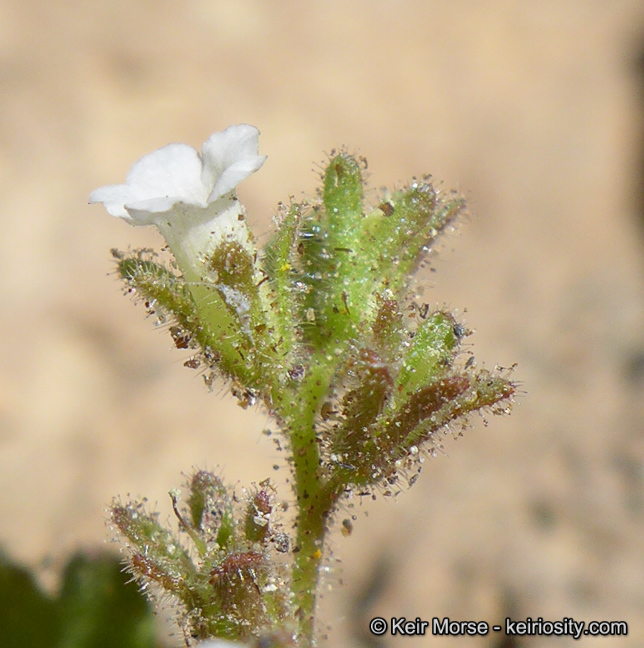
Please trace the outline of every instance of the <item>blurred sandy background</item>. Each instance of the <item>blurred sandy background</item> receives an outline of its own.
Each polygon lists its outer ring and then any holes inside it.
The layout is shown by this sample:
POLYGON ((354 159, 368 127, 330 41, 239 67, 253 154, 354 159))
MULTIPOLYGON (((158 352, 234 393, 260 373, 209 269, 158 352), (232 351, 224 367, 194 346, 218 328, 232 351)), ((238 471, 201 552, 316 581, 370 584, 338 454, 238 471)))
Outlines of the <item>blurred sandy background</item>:
MULTIPOLYGON (((167 491, 193 466, 222 466, 226 478, 244 483, 285 476, 275 446, 260 433, 268 423, 262 412, 250 413, 204 388, 199 377, 181 366, 185 357, 123 296, 113 275, 109 249, 161 245, 155 231, 130 227, 85 202, 95 186, 122 182, 133 160, 169 142, 182 141, 198 147, 210 133, 243 121, 261 128, 260 150, 269 162, 239 189, 258 235, 267 232, 276 202, 313 189, 323 152, 344 144, 368 157, 374 187, 397 184, 428 172, 469 196, 472 214, 434 259, 425 300, 465 310, 477 358, 489 365, 519 363, 515 375, 526 391, 510 418, 476 421, 464 438, 445 442, 448 455, 428 462, 417 485, 397 500, 362 503, 352 537, 332 539, 343 572, 335 571, 322 605, 334 647, 359 646, 371 615, 499 621, 505 616, 629 621, 629 637, 585 639, 574 646, 644 646, 644 190, 644 58, 644 6, 640 0, 584 1, 363 0, 318 2, 235 0, 67 0, 0 0, 0 541, 15 557, 32 565, 59 564, 69 550, 105 543, 104 508, 114 494, 146 495, 167 512, 167 491)), ((535 638, 508 642, 496 634, 480 639, 402 638, 385 642, 392 646, 571 646, 572 640, 535 638)))

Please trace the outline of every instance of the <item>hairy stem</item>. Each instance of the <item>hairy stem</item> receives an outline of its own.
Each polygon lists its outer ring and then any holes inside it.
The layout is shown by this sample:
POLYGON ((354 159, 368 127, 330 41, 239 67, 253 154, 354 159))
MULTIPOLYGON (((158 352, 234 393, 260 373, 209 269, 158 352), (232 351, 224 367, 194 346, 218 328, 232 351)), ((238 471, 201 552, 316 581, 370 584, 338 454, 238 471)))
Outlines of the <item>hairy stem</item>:
POLYGON ((289 432, 293 458, 294 486, 298 510, 296 541, 293 574, 293 594, 300 625, 300 640, 304 646, 313 645, 314 617, 319 570, 329 515, 337 498, 335 493, 327 488, 320 472, 320 451, 316 434, 316 421, 323 398, 328 394, 333 371, 323 354, 316 354, 312 359, 309 373, 297 390, 291 393, 292 398, 283 404, 283 413, 289 432))

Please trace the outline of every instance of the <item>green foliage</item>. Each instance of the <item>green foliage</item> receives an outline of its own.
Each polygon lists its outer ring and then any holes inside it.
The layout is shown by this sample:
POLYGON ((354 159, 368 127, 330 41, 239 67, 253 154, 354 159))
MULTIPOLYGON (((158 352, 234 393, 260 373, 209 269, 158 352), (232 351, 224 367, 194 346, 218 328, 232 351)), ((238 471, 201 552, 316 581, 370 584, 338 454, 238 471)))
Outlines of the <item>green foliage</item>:
POLYGON ((56 645, 55 643, 60 635, 60 620, 55 600, 44 593, 38 586, 33 575, 26 568, 13 564, 5 554, 0 554, 0 625, 3 638, 3 645, 7 648, 19 648, 56 645), (34 619, 38 619, 38 623, 34 623, 34 619))
POLYGON ((396 401, 401 403, 415 392, 425 386, 430 384, 434 378, 440 375, 453 364, 462 335, 458 334, 462 329, 451 314, 440 311, 433 313, 420 323, 402 359, 395 387, 396 401))
POLYGON ((184 503, 179 491, 170 493, 178 525, 178 534, 167 529, 158 523, 156 514, 148 513, 141 503, 114 503, 111 508, 111 520, 127 541, 129 570, 152 592, 155 587, 170 594, 182 603, 185 614, 182 620, 188 636, 203 640, 214 636, 234 640, 248 640, 274 628, 287 628, 292 621, 287 617, 289 598, 284 569, 274 559, 274 554, 282 549, 283 539, 274 511, 272 489, 270 482, 263 482, 258 489, 240 498, 215 475, 206 471, 197 471, 184 486, 186 497, 184 503), (181 535, 188 535, 185 542, 181 535))
POLYGON ((78 554, 70 559, 64 570, 59 596, 49 595, 42 590, 28 570, 11 562, 6 556, 0 554, 0 624, 3 648, 154 648, 159 645, 155 638, 154 618, 149 604, 123 572, 119 560, 112 556, 104 555, 91 556, 78 554))
POLYGON ((381 197, 376 207, 366 206, 363 173, 367 163, 343 151, 332 154, 324 171, 318 199, 279 206, 275 232, 261 251, 224 237, 203 263, 203 276, 188 281, 157 264, 148 254, 119 256, 118 269, 129 290, 134 290, 162 317, 175 319, 170 331, 177 346, 196 351, 190 365, 205 368, 208 382, 216 370, 229 382, 242 407, 260 400, 274 419, 289 449, 297 511, 296 531, 289 544, 285 533, 277 529, 268 485, 238 501, 216 476, 202 471, 192 476, 185 506, 173 495, 180 530, 187 541, 164 528, 137 503, 113 505, 112 518, 129 543, 131 571, 141 582, 160 586, 185 605, 184 623, 192 636, 250 640, 280 629, 298 628, 292 633, 299 646, 312 644, 316 586, 326 533, 341 499, 355 489, 395 485, 403 476, 414 482, 424 447, 433 452, 443 433, 462 428, 472 412, 505 413, 516 386, 500 371, 479 370, 459 360, 461 339, 470 333, 449 310, 415 303, 410 293, 411 279, 438 239, 466 209, 462 197, 438 191, 427 177, 381 197), (287 566, 275 560, 275 548, 290 548, 293 562, 287 566))

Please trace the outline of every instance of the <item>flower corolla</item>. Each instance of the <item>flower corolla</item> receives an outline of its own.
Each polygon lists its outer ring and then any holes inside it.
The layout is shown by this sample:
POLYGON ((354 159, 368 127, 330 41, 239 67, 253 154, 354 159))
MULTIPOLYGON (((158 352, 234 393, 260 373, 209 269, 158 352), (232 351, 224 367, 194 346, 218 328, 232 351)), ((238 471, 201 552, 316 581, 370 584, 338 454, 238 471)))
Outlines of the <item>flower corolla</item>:
POLYGON ((254 126, 243 124, 231 126, 210 136, 202 146, 201 154, 189 145, 177 143, 170 144, 143 157, 134 164, 127 176, 125 184, 101 187, 91 192, 89 203, 102 203, 110 214, 122 218, 133 225, 155 225, 164 237, 184 274, 193 279, 198 278, 209 256, 222 241, 235 240, 247 247, 251 245, 251 235, 245 221, 243 207, 236 198, 235 189, 239 183, 261 167, 267 157, 258 155, 259 130, 254 126))

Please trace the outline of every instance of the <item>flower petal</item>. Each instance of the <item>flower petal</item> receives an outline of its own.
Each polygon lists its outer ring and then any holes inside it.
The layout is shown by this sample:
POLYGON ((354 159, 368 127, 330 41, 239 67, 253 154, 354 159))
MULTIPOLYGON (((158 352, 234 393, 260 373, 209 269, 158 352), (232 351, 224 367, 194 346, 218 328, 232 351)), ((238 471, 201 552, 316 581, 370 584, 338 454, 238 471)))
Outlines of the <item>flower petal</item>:
POLYGON ((125 208, 125 204, 138 200, 136 189, 124 184, 122 185, 114 185, 104 186, 96 189, 89 195, 89 203, 103 203, 109 214, 123 218, 129 222, 132 222, 125 208))
POLYGON ((207 195, 201 182, 201 172, 202 164, 198 152, 190 145, 174 143, 166 146, 143 157, 133 165, 126 179, 126 184, 137 188, 138 194, 138 200, 166 197, 176 197, 187 203, 206 205, 207 195))
POLYGON ((202 181, 205 187, 209 191, 208 202, 212 202, 235 188, 239 183, 261 167, 267 156, 257 156, 259 131, 256 127, 246 124, 242 124, 229 127, 223 131, 213 134, 204 144, 202 148, 203 167, 202 176, 202 181))
MULTIPOLYGON (((184 205, 189 204, 177 197, 163 197, 161 198, 153 198, 141 201, 133 201, 126 203, 125 208, 128 215, 126 218, 131 224, 138 225, 144 225, 157 224, 164 214, 175 210, 176 206, 180 204, 184 205)), ((201 210, 205 209, 200 205, 191 205, 201 210)))
POLYGON ((100 187, 92 192, 89 199, 90 203, 102 202, 110 214, 123 218, 133 224, 141 225, 153 223, 155 219, 133 218, 126 207, 135 206, 138 211, 145 210, 155 213, 168 210, 178 202, 207 206, 208 192, 201 182, 202 163, 198 152, 193 148, 184 144, 170 144, 136 161, 127 176, 125 184, 100 187))
POLYGON ((244 217, 243 207, 237 200, 233 190, 239 182, 261 167, 266 157, 257 155, 259 131, 253 126, 241 124, 212 135, 202 146, 202 156, 193 148, 184 144, 171 144, 143 157, 132 166, 124 184, 101 187, 90 194, 90 203, 102 202, 110 214, 120 217, 134 225, 155 225, 164 237, 184 275, 199 281, 208 272, 207 259, 222 241, 236 241, 254 252, 253 239, 244 217))

